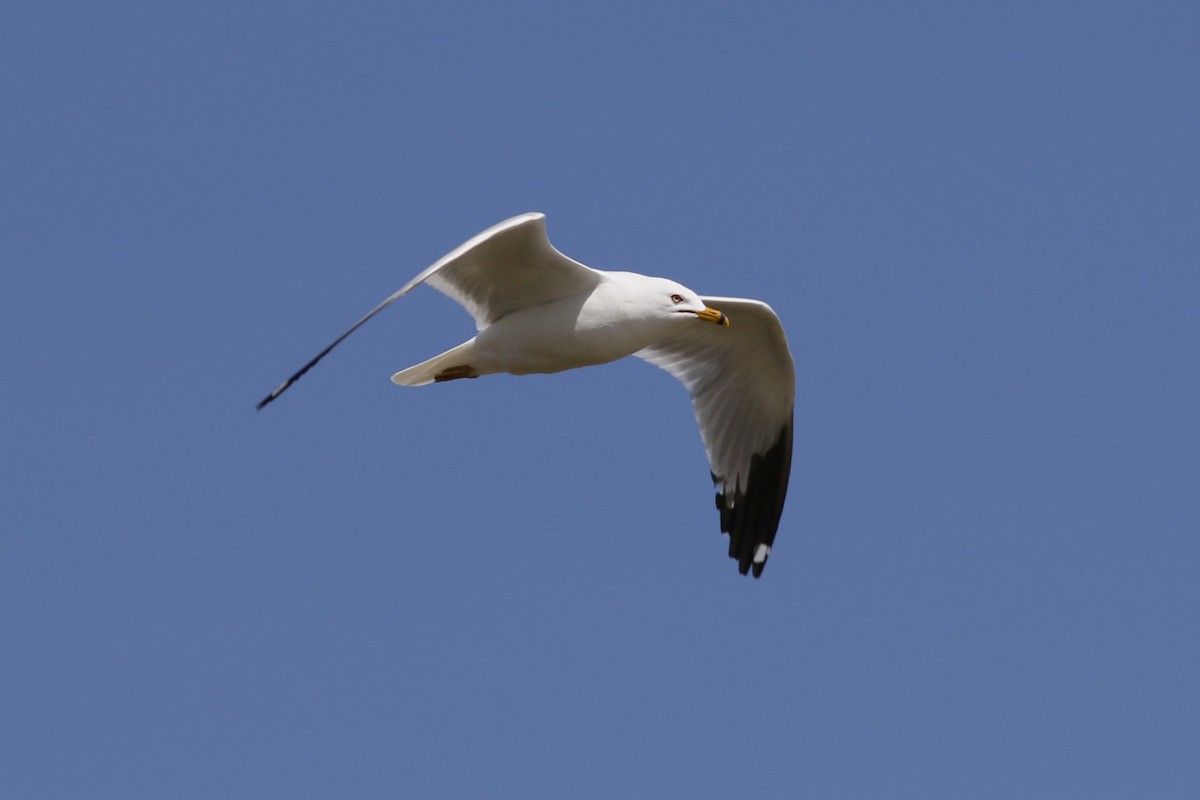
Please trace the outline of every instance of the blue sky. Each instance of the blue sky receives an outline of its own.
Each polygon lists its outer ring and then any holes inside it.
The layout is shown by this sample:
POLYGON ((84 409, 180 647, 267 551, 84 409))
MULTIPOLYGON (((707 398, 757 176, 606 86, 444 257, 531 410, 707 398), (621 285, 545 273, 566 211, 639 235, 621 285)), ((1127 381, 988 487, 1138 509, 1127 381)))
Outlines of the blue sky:
POLYGON ((0 776, 9 797, 635 797, 1192 798, 1200 791, 1200 528, 1197 309, 1200 305, 1200 61, 1194 3, 297 4, 16 3, 0 24, 2 292, 0 776), (469 337, 471 318, 436 292, 422 288, 383 313, 263 413, 253 404, 366 310, 458 243, 503 218, 544 210, 553 243, 591 266, 667 275, 702 293, 764 298, 788 329, 799 377, 793 486, 770 563, 760 582, 739 577, 723 549, 703 452, 683 389, 658 369, 633 361, 552 376, 495 377, 409 390, 390 385, 390 374, 469 337))

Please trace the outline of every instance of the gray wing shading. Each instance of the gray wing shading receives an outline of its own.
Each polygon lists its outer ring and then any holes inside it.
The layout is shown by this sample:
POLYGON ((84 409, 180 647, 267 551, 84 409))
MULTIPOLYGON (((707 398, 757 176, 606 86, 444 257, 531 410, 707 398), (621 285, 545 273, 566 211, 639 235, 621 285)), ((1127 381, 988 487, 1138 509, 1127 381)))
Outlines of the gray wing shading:
POLYGON ((791 465, 795 387, 794 365, 781 323, 770 307, 758 301, 733 298, 704 297, 705 304, 728 315, 729 327, 701 325, 635 355, 675 375, 689 391, 711 468, 722 532, 730 536, 729 556, 737 560, 740 573, 760 577, 776 535, 786 495, 791 465))
POLYGON ((547 238, 544 214, 528 213, 504 221, 471 238, 418 275, 397 293, 402 295, 421 283, 426 283, 464 306, 474 318, 479 329, 517 309, 535 306, 567 297, 590 292, 600 280, 596 271, 567 257, 555 249, 547 238))

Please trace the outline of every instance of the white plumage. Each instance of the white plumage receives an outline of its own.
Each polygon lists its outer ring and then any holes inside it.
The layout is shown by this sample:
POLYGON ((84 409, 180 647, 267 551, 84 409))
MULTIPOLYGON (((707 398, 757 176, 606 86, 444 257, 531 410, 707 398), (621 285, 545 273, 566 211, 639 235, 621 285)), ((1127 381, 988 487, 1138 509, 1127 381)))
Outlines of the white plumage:
POLYGON ((462 304, 476 321, 477 336, 435 357, 393 375, 394 383, 412 386, 503 372, 515 374, 548 373, 609 362, 632 354, 666 370, 680 380, 690 393, 715 484, 722 531, 730 536, 729 555, 737 560, 741 574, 761 575, 778 527, 790 473, 795 382, 794 366, 780 322, 768 305, 754 300, 700 296, 674 281, 632 273, 596 270, 568 258, 553 248, 546 235, 544 215, 535 213, 513 217, 477 235, 436 262, 371 311, 257 405, 261 410, 359 326, 423 282, 462 304))

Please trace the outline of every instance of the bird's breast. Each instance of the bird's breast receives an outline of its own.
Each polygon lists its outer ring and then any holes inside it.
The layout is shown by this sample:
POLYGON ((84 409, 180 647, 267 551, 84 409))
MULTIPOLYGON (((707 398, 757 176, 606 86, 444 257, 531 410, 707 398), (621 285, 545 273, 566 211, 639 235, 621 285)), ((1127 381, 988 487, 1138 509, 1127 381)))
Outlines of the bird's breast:
POLYGON ((646 346, 638 332, 618 316, 588 304, 586 297, 573 297, 509 314, 483 329, 476 338, 476 366, 482 372, 505 372, 515 374, 553 373, 569 369, 606 363, 628 356, 646 346))

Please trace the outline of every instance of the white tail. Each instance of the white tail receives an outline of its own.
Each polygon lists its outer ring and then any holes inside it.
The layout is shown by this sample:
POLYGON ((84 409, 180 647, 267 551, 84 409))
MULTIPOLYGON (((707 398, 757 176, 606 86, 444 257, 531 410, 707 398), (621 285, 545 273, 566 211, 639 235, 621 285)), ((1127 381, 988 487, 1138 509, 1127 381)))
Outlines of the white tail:
POLYGON ((434 382, 436 376, 443 371, 450 368, 470 365, 474 342, 473 337, 472 339, 428 360, 395 373, 391 379, 394 384, 406 386, 421 386, 434 382))

